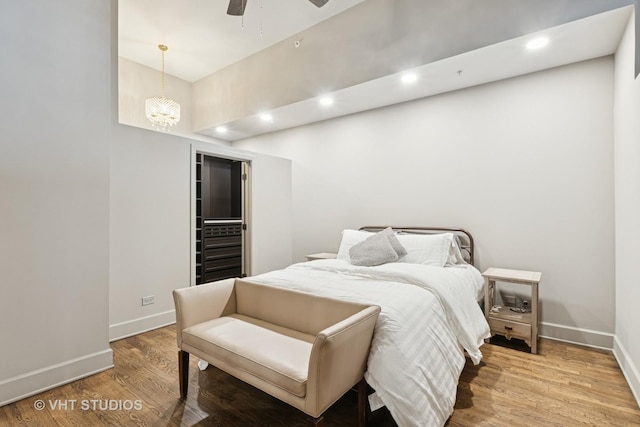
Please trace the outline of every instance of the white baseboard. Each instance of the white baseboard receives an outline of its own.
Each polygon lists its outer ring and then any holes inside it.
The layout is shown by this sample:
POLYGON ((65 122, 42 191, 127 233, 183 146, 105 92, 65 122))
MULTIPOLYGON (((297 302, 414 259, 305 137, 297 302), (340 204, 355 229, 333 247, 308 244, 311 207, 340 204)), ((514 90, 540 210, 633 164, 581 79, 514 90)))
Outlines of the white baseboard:
POLYGON ((539 336, 560 341, 591 347, 610 350, 613 349, 614 336, 613 334, 556 324, 543 322, 539 326, 539 336))
POLYGON ((640 372, 633 362, 622 343, 615 336, 613 353, 616 358, 621 369, 639 406, 640 406, 640 372))
POLYGON ((8 404, 51 389, 106 370, 113 367, 113 351, 109 348, 102 351, 90 354, 74 359, 29 372, 4 380, 0 381, 0 406, 8 404))
POLYGON ((175 323, 175 310, 172 310, 119 323, 110 325, 109 330, 109 338, 110 342, 125 338, 175 323))

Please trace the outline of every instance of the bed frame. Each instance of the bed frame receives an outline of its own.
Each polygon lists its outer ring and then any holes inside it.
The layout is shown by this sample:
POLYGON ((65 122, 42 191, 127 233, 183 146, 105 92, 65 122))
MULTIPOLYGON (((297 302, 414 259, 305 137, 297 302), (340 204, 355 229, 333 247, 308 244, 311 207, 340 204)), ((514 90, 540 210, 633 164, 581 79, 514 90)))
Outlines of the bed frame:
POLYGON ((359 229, 362 231, 378 232, 390 227, 399 234, 429 234, 452 233, 458 238, 460 247, 463 257, 467 263, 474 265, 474 241, 472 235, 467 231, 463 229, 457 228, 422 227, 406 227, 384 226, 364 226, 359 229))

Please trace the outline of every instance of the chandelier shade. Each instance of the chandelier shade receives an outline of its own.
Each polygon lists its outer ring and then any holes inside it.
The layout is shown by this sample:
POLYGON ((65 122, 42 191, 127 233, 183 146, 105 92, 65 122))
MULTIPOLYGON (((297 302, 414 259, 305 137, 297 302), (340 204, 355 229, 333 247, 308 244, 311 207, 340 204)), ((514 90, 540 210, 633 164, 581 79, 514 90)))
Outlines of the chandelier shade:
POLYGON ((146 116, 154 126, 164 131, 168 130, 180 121, 180 104, 171 99, 168 99, 164 97, 153 97, 145 99, 145 112, 146 116))
POLYGON ((173 100, 165 97, 165 76, 164 53, 169 48, 163 44, 158 46, 162 53, 161 95, 160 97, 153 97, 145 99, 145 114, 152 124, 154 128, 163 131, 168 131, 180 121, 180 104, 173 100))

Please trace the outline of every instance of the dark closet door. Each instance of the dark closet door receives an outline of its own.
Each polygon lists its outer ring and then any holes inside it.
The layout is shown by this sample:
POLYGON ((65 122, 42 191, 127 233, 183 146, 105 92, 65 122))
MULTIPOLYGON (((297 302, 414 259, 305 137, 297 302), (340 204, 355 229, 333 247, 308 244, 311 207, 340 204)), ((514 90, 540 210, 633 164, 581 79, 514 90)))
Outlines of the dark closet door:
POLYGON ((242 173, 242 162, 210 156, 197 152, 196 160, 196 284, 206 283, 227 278, 244 276, 243 265, 243 233, 245 229, 243 215, 243 180, 247 178, 242 173))

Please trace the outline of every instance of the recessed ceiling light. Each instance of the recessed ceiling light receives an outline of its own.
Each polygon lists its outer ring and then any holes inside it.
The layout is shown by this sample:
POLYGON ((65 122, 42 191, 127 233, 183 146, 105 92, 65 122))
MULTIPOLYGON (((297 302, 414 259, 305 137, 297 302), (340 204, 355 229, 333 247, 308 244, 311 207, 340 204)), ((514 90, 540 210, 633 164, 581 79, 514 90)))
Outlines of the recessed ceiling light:
POLYGON ((319 99, 319 103, 324 106, 329 106, 333 104, 334 102, 333 98, 332 98, 328 96, 324 96, 319 99))
POLYGON ((227 132, 229 130, 224 126, 219 126, 217 127, 216 128, 216 132, 223 134, 227 132))
POLYGON ((271 122, 273 121, 273 117, 271 114, 267 113, 263 113, 259 115, 260 119, 265 122, 271 122))
POLYGON ((417 81, 418 78, 416 74, 414 73, 406 73, 401 77, 401 81, 406 84, 412 83, 417 81))
POLYGON ((546 37, 539 37, 531 40, 526 44, 527 49, 536 50, 534 49, 539 49, 548 45, 549 41, 550 40, 546 37))

